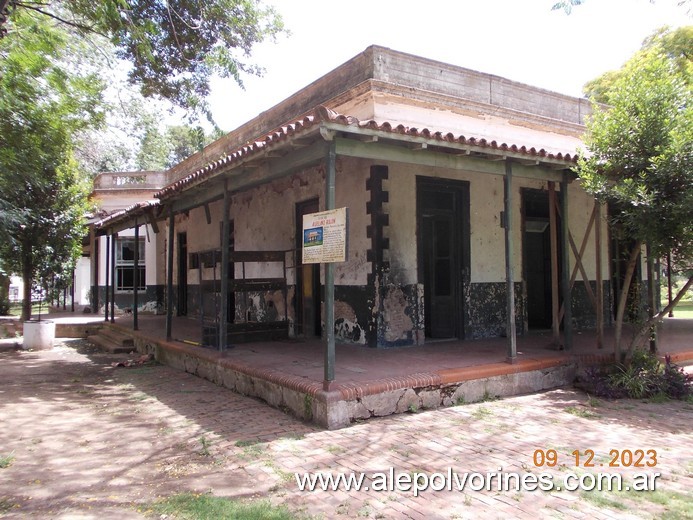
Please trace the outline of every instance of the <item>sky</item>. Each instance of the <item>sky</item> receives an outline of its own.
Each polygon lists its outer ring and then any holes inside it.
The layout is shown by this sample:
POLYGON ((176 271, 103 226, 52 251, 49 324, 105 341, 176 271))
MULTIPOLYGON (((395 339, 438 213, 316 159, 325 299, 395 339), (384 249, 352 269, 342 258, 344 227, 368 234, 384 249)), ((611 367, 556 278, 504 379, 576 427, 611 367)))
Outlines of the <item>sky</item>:
POLYGON ((677 0, 587 0, 568 15, 563 11, 551 11, 554 0, 354 0, 343 2, 327 0, 264 0, 264 5, 273 5, 282 16, 291 35, 279 37, 276 43, 267 42, 255 47, 251 61, 265 68, 266 72, 262 78, 246 76, 244 91, 231 80, 214 80, 210 100, 213 117, 222 129, 230 131, 278 103, 374 44, 490 74, 569 95, 580 96, 585 83, 607 71, 617 69, 639 48, 645 38, 665 24, 674 27, 693 24, 693 19, 685 7, 677 7, 677 0))

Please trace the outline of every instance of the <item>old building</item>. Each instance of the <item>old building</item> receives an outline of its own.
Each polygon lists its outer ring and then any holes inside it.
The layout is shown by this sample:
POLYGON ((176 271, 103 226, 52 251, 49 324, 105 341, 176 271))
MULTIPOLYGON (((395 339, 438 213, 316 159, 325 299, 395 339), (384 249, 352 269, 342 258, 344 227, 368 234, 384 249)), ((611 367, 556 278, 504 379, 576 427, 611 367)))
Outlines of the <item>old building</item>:
POLYGON ((200 322, 198 342, 223 347, 236 341, 279 335, 311 337, 334 331, 336 341, 379 347, 417 345, 448 338, 468 339, 523 334, 532 328, 553 329, 556 343, 569 343, 572 327, 599 327, 611 315, 607 229, 602 209, 586 194, 572 172, 590 102, 493 76, 383 48, 375 45, 168 171, 151 197, 105 218, 96 224, 102 266, 93 286, 104 301, 107 264, 116 269, 116 305, 132 308, 132 293, 145 292, 134 308, 153 301, 168 313, 168 337, 173 313, 200 322), (319 241, 317 234, 304 237, 303 216, 335 208, 348 208, 347 260, 323 265, 302 263, 302 243, 319 241), (145 282, 136 291, 124 272, 141 264, 146 267, 145 282), (121 265, 134 240, 151 243, 121 265), (106 237, 112 237, 116 254, 104 253, 106 237), (146 224, 148 242, 133 230, 146 224))
MULTIPOLYGON (((90 302, 95 312, 102 308, 106 301, 106 286, 111 291, 108 296, 109 308, 120 311, 132 310, 135 279, 138 283, 138 288, 142 293, 137 305, 141 310, 158 311, 163 300, 163 286, 158 284, 157 265, 156 261, 158 242, 152 225, 140 220, 137 224, 114 235, 96 236, 94 226, 91 227, 89 255, 89 263, 80 270, 91 274, 90 302), (135 243, 137 247, 138 265, 135 270, 135 243)), ((107 216, 114 218, 138 207, 146 206, 156 191, 166 185, 166 172, 150 171, 114 172, 102 173, 96 176, 90 198, 97 207, 97 213, 92 220, 96 223, 107 216)))

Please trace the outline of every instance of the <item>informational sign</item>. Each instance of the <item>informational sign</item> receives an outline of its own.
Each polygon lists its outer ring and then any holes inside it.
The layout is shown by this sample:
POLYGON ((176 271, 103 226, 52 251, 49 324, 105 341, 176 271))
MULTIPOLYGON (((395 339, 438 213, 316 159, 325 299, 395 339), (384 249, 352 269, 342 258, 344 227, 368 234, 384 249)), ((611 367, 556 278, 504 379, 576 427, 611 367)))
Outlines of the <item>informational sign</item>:
POLYGON ((348 211, 346 207, 317 213, 303 215, 303 263, 330 263, 346 261, 347 251, 347 229, 348 211))

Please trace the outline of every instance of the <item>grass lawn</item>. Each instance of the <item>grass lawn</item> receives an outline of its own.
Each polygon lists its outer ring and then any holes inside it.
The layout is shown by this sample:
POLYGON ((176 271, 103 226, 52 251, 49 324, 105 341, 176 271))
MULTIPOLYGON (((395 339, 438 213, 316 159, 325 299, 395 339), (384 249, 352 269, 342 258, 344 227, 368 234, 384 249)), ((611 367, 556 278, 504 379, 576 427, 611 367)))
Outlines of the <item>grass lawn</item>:
POLYGON ((261 520, 291 520, 299 518, 288 510, 285 506, 273 506, 267 501, 250 501, 244 502, 236 500, 199 494, 183 493, 162 500, 151 505, 148 511, 161 515, 161 518, 175 518, 195 520, 214 520, 222 518, 234 519, 261 520))
MULTIPOLYGON (((40 307, 38 303, 32 303, 32 315, 38 315, 40 310, 41 316, 49 314, 50 308, 48 304, 44 302, 40 307)), ((9 316, 20 317, 21 315, 21 304, 15 303, 10 305, 9 316)))
POLYGON ((681 302, 675 307, 673 312, 675 317, 680 318, 693 319, 693 302, 687 302, 681 302))

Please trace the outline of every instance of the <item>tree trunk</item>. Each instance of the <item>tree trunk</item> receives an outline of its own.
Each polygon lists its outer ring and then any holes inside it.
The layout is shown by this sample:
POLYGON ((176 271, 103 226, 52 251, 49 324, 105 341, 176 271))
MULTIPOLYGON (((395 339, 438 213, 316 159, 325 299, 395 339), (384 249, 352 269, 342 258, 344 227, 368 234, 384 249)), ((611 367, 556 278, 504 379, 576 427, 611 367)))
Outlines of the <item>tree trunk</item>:
POLYGON ((10 278, 4 274, 0 272, 0 309, 3 309, 0 312, 5 312, 4 305, 8 305, 8 312, 10 303, 9 298, 10 278))
POLYGON ((33 270, 31 250, 31 245, 26 243, 23 245, 21 253, 22 257, 22 276, 24 285, 23 288, 23 299, 22 306, 21 321, 26 321, 31 319, 33 276, 33 270))
POLYGON ((691 276, 682 289, 678 292, 676 296, 667 306, 654 316, 647 321, 639 331, 630 344, 627 356, 629 358, 631 357, 634 350, 643 343, 648 336, 650 332, 651 327, 660 323, 669 312, 676 306, 693 284, 693 276, 691 276))
POLYGON ((615 358, 616 362, 621 362, 621 341, 623 322, 630 286, 642 245, 642 241, 637 241, 632 249, 625 273, 624 280, 618 304, 615 325, 615 343, 614 347, 615 358))

